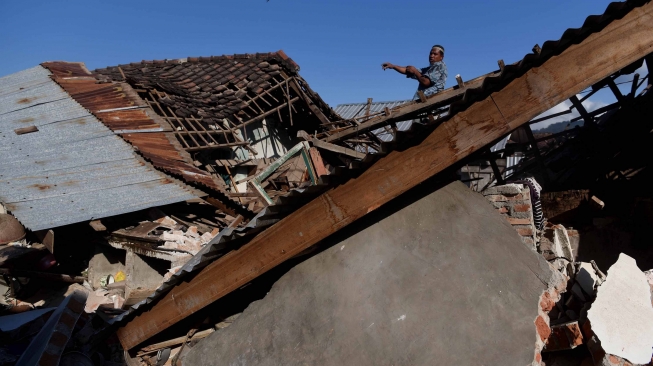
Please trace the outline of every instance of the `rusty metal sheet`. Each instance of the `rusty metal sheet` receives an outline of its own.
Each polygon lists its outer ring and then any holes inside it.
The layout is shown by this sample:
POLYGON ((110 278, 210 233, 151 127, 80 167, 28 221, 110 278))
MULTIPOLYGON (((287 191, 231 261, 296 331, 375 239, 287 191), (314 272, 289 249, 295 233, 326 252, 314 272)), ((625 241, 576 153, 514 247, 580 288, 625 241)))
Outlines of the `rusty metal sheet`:
MULTIPOLYGON (((114 133, 118 134, 135 148, 139 154, 156 167, 183 180, 188 183, 195 184, 222 193, 224 198, 228 199, 223 189, 216 179, 209 173, 194 166, 192 157, 183 150, 172 133, 172 127, 147 106, 129 84, 118 81, 100 81, 88 71, 83 63, 65 62, 44 62, 42 66, 50 70, 53 74, 53 79, 72 96, 75 101, 88 110, 114 133)), ((245 209, 241 204, 229 199, 231 204, 245 209)))
POLYGON ((24 226, 32 230, 40 230, 105 217, 196 198, 200 192, 158 171, 136 154, 131 146, 116 135, 74 100, 51 79, 51 72, 40 66, 0 78, 0 88, 3 92, 0 122, 0 200, 24 226), (37 126, 39 131, 19 136, 14 130, 29 126, 37 126), (30 99, 29 103, 16 103, 20 99, 30 99))

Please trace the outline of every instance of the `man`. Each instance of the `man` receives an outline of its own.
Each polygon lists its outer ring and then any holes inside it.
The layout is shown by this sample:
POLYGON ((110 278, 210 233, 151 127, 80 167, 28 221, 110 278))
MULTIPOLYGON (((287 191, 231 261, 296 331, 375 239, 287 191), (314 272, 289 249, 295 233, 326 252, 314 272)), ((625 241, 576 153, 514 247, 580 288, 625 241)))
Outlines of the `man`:
MULTIPOLYGON (((429 66, 419 70, 413 66, 408 66, 404 67, 391 64, 387 62, 382 64, 383 71, 390 68, 402 74, 406 74, 408 78, 416 79, 419 83, 417 90, 422 91, 427 96, 434 94, 443 90, 446 82, 447 74, 447 67, 443 60, 444 56, 444 48, 439 45, 434 45, 431 50, 429 56, 429 66)), ((419 99, 417 91, 413 99, 419 99)))

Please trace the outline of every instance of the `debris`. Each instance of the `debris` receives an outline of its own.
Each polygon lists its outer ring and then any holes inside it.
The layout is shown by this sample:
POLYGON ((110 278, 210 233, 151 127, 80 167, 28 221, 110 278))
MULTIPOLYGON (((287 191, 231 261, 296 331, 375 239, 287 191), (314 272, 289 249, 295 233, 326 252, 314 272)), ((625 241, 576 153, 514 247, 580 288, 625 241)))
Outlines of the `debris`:
POLYGON ((602 210, 605 206, 605 203, 595 196, 592 196, 590 200, 592 207, 598 210, 602 210))
POLYGON ((94 230, 98 232, 102 232, 107 230, 106 226, 103 225, 101 221, 102 220, 93 220, 89 222, 89 224, 94 230))
POLYGON ((20 223, 14 216, 4 213, 0 213, 0 245, 19 241, 25 237, 25 232, 24 228, 20 223))
POLYGON ((22 324, 1 338, 23 343, 0 344, 0 362, 67 364, 174 364, 184 357, 212 363, 219 352, 220 362, 323 363, 382 363, 443 363, 563 365, 573 351, 575 364, 594 361, 630 364, 614 350, 627 341, 621 352, 635 354, 646 346, 630 342, 635 318, 649 328, 652 277, 644 300, 639 272, 618 262, 611 268, 609 282, 593 259, 606 268, 614 260, 596 242, 636 256, 645 250, 624 250, 622 241, 645 240, 653 219, 653 205, 646 189, 650 176, 650 157, 640 149, 651 144, 651 78, 633 77, 630 96, 617 95, 617 102, 588 112, 575 94, 592 88, 583 101, 605 86, 618 91, 613 80, 653 64, 653 56, 647 54, 653 35, 643 25, 653 6, 643 0, 612 4, 601 17, 589 17, 580 29, 566 32, 558 42, 548 42, 523 59, 477 78, 416 101, 351 105, 351 116, 337 115, 298 74, 299 67, 283 52, 147 61, 90 71, 81 63, 51 62, 0 79, 0 134, 16 147, 0 164, 0 215, 14 227, 7 231, 0 219, 0 309, 22 324), (572 111, 531 118, 567 98, 580 116, 561 132, 533 132, 531 125, 572 111), (484 198, 459 184, 449 184, 455 172, 467 175, 484 198), (209 317, 201 326, 181 321, 190 316, 209 317), (63 300, 62 306, 76 309, 41 311, 63 300), (605 55, 617 49, 620 56, 606 63, 605 55), (103 347, 111 357, 90 354, 103 347), (241 321, 232 321, 244 309, 241 321))
POLYGON ((596 273, 591 263, 581 262, 578 272, 576 273, 575 280, 580 286, 584 293, 594 297, 595 291, 596 286, 600 284, 600 278, 596 273))
MULTIPOLYGON (((651 304, 651 289, 645 274, 638 268, 634 259, 622 253, 615 264, 609 269, 606 281, 598 288, 597 297, 588 313, 588 319, 591 324, 591 329, 598 339, 603 350, 609 355, 613 355, 624 358, 635 364, 646 364, 651 361, 653 342, 653 308, 651 304)), ((601 361, 595 359, 595 363, 601 361)))
POLYGON ((0 275, 5 275, 17 277, 40 278, 58 282, 79 283, 83 283, 85 280, 85 278, 81 276, 73 276, 62 274, 42 272, 30 271, 21 270, 13 269, 0 268, 0 275))
POLYGON ((547 352, 571 349, 575 348, 583 343, 583 338, 581 330, 577 321, 573 321, 567 323, 551 326, 551 335, 546 339, 543 351, 547 352))
POLYGON ((76 323, 83 311, 86 300, 86 294, 81 292, 74 292, 66 298, 56 310, 51 315, 41 330, 31 342, 18 361, 15 366, 22 366, 42 364, 57 365, 75 328, 76 323))

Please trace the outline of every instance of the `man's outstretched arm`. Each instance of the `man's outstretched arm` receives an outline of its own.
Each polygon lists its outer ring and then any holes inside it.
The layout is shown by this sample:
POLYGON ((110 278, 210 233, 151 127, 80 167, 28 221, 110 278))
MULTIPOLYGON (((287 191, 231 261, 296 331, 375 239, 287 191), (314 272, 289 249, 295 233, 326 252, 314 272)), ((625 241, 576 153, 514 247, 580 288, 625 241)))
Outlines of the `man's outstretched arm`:
POLYGON ((402 66, 398 66, 387 62, 382 64, 383 71, 389 68, 394 70, 402 74, 408 75, 410 77, 414 78, 419 81, 419 83, 425 87, 431 86, 431 80, 427 77, 422 75, 418 69, 412 66, 408 66, 404 67, 402 66))
POLYGON ((390 69, 392 69, 402 74, 406 74, 406 67, 399 66, 392 64, 388 62, 386 62, 382 64, 382 66, 383 70, 390 69))

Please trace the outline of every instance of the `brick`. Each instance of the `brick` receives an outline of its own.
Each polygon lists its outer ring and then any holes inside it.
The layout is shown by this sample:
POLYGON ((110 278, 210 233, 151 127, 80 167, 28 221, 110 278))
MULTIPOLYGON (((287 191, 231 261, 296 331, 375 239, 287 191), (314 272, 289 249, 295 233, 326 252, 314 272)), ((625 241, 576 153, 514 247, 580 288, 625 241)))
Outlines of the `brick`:
POLYGON ((540 306, 543 312, 549 312, 555 306, 555 302, 552 298, 549 292, 545 292, 542 296, 542 298, 540 302, 540 306))
POLYGON ((518 194, 516 195, 512 195, 508 196, 508 195, 505 196, 508 201, 523 200, 524 200, 524 195, 522 194, 518 194))
POLYGON ((532 212, 528 211, 530 212, 513 212, 509 215, 512 217, 517 218, 522 218, 531 219, 532 217, 532 212))
POLYGON ((529 237, 522 237, 521 239, 523 243, 530 245, 534 245, 535 244, 533 239, 529 237))
POLYGON ((513 206, 513 210, 516 212, 526 212, 531 211, 532 207, 531 204, 519 204, 513 206))
POLYGON ((506 205, 505 202, 492 202, 493 206, 496 208, 500 208, 505 206, 506 205))
POLYGON ((498 210, 498 212, 503 213, 508 213, 509 211, 505 206, 504 207, 500 207, 498 210))
POLYGON ((510 224, 515 225, 528 225, 532 224, 532 221, 529 219, 522 218, 518 218, 508 217, 507 219, 510 224))
POLYGON ((620 359, 613 355, 609 355, 609 357, 608 357, 611 364, 616 365, 620 365, 621 361, 620 363, 620 359))
POLYGON ((527 229, 521 228, 523 229, 517 229, 518 234, 524 236, 533 236, 534 234, 534 230, 532 229, 527 229))
POLYGON ((550 335, 545 342, 545 350, 548 351, 571 349, 583 344, 583 338, 577 321, 573 322, 552 326, 550 335))
POLYGON ((512 194, 512 195, 521 193, 524 188, 523 184, 516 184, 512 183, 514 184, 509 184, 496 186, 489 188, 483 191, 483 195, 490 195, 503 194, 505 195, 512 194))
POLYGON ((537 332, 541 339, 543 341, 547 340, 551 334, 551 330, 549 326, 542 316, 541 315, 536 318, 535 323, 537 332))

